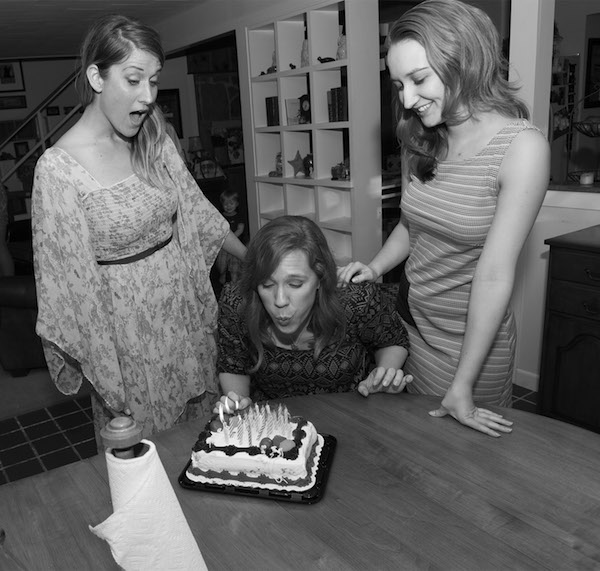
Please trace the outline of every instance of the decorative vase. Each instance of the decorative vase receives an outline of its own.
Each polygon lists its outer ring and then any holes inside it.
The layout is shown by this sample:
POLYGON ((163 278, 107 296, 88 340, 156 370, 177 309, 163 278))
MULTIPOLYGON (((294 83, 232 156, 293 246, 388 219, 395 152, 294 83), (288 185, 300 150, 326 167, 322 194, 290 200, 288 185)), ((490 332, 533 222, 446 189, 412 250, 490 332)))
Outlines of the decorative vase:
POLYGON ((301 55, 301 67, 305 67, 309 66, 308 42, 308 41, 309 40, 305 39, 304 39, 302 44, 301 55))
POLYGON ((338 38, 337 45, 337 49, 336 58, 337 60, 346 59, 347 55, 346 48, 346 37, 344 34, 340 34, 338 38))

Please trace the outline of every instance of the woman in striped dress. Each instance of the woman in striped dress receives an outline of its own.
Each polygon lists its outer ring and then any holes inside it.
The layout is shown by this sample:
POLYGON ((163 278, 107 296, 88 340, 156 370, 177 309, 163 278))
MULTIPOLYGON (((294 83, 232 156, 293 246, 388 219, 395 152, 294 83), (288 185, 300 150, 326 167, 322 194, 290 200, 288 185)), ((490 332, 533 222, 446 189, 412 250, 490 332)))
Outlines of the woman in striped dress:
POLYGON ((457 0, 426 0, 404 14, 389 30, 387 61, 391 79, 397 89, 399 108, 398 137, 403 149, 403 186, 400 221, 381 250, 367 266, 355 261, 339 271, 340 282, 374 281, 406 259, 405 280, 400 289, 399 306, 405 308, 411 347, 405 370, 415 378, 408 388, 411 392, 443 396, 441 406, 429 414, 438 417, 450 414, 461 423, 495 437, 512 430, 510 420, 477 405, 486 404, 510 406, 516 339, 515 325, 509 306, 518 256, 539 211, 547 186, 549 174, 549 147, 544 135, 527 121, 528 111, 504 76, 506 68, 497 31, 488 16, 480 10, 457 0))

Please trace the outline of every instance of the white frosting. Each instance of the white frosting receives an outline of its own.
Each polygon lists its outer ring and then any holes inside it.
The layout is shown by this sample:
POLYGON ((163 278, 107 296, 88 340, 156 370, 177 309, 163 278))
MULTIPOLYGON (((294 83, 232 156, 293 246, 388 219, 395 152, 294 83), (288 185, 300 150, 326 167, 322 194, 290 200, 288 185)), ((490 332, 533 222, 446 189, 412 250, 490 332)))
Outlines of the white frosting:
POLYGON ((215 483, 227 481, 229 485, 252 487, 265 487, 265 484, 275 485, 280 489, 289 489, 290 485, 302 486, 305 490, 308 479, 314 480, 318 458, 310 458, 317 442, 320 453, 323 442, 312 423, 303 421, 300 427, 298 421, 292 419, 286 407, 280 404, 276 407, 272 407, 268 404, 256 404, 229 418, 225 418, 223 410, 228 408, 226 403, 225 407, 220 407, 219 416, 223 425, 222 429, 212 431, 206 439, 207 450, 192 452, 191 468, 187 471, 187 475, 191 480, 215 483), (251 454, 244 450, 253 447, 259 447, 264 438, 272 439, 276 436, 295 442, 294 433, 299 427, 303 435, 296 449, 298 453, 296 459, 287 459, 283 457, 283 452, 275 447, 275 452, 280 452, 271 457, 265 453, 251 454), (232 446, 238 449, 233 455, 217 448, 224 448, 232 446))
MULTIPOLYGON (((280 490, 292 492, 302 492, 310 489, 315 485, 318 466, 324 443, 323 437, 315 432, 316 438, 314 449, 314 457, 308 469, 308 473, 304 479, 298 481, 302 483, 291 483, 285 479, 272 477, 273 482, 236 480, 234 476, 230 476, 229 473, 224 473, 222 477, 205 476, 191 473, 188 469, 186 475, 191 481, 202 483, 208 483, 216 485, 226 485, 247 488, 262 488, 270 490, 280 490)), ((193 456, 200 453, 193 453, 192 458, 192 465, 196 466, 193 456)), ((280 460, 282 459, 276 458, 272 460, 280 460)))
MULTIPOLYGON (((283 478, 290 480, 297 480, 307 477, 307 461, 317 437, 316 428, 308 421, 302 428, 306 435, 301 441, 298 451, 298 456, 295 460, 286 459, 280 456, 271 458, 264 454, 251 455, 243 451, 239 451, 232 455, 227 455, 224 451, 215 450, 208 452, 202 450, 192 453, 192 466, 204 472, 211 471, 219 473, 226 472, 234 476, 241 473, 252 478, 257 478, 263 475, 276 480, 283 478)), ((210 437, 206 442, 221 446, 215 441, 223 441, 223 433, 219 432, 210 437)), ((297 426, 292 425, 292 430, 297 426)))

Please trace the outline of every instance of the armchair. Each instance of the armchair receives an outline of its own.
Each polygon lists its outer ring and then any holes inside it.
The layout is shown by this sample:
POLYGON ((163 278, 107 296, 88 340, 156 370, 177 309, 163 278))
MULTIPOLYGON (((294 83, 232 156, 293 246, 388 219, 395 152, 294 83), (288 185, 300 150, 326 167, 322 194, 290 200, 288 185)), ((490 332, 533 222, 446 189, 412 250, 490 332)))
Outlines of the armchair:
POLYGON ((0 259, 3 263, 0 268, 0 364, 4 370, 15 377, 26 375, 30 369, 46 367, 41 341, 35 332, 37 313, 37 303, 32 261, 30 221, 8 222, 8 231, 3 228, 0 237, 2 258, 0 259), (14 272, 21 275, 10 275, 14 272))
POLYGON ((0 277, 0 363, 3 369, 14 377, 26 375, 30 369, 46 367, 42 344, 40 339, 35 332, 35 327, 37 315, 37 304, 34 275, 24 275, 22 276, 8 276, 0 277))

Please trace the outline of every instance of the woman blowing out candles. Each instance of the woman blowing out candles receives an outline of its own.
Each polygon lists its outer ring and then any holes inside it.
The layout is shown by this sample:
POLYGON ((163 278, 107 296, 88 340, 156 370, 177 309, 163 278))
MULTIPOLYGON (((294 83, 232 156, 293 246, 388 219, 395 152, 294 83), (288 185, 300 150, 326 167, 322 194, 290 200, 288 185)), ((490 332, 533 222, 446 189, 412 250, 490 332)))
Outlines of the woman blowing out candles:
POLYGON ((224 396, 220 400, 233 406, 232 400, 245 407, 252 400, 267 399, 314 393, 357 390, 364 395, 381 391, 396 393, 402 391, 411 378, 404 375, 402 368, 408 352, 407 334, 398 313, 394 308, 394 300, 375 284, 338 289, 335 263, 321 229, 309 219, 298 216, 283 216, 272 221, 260 229, 250 242, 240 281, 225 287, 219 305, 219 377, 224 396))
POLYGON ((177 420, 210 411, 216 394, 216 303, 208 274, 220 248, 242 258, 246 249, 229 230, 229 224, 205 198, 188 171, 167 133, 162 113, 155 104, 160 73, 165 59, 158 33, 138 22, 122 16, 107 16, 93 25, 83 43, 78 85, 84 110, 78 122, 42 155, 36 167, 32 211, 33 239, 39 311, 37 331, 42 338, 49 370, 59 389, 68 395, 77 392, 85 378, 93 385, 92 401, 97 434, 113 414, 130 414, 143 429, 143 437, 172 426, 177 420))
POLYGON ((406 259, 405 276, 398 307, 409 308, 405 315, 412 349, 405 368, 414 377, 408 391, 443 396, 440 408, 430 413, 438 417, 450 414, 461 423, 492 436, 511 431, 511 421, 474 403, 510 406, 516 341, 515 325, 509 306, 518 257, 543 201, 549 177, 549 146, 544 136, 526 120, 529 112, 505 78, 506 65, 501 54, 499 36, 489 17, 480 10, 457 0, 426 0, 410 10, 391 26, 388 38, 387 64, 399 104, 398 137, 403 151, 403 185, 400 221, 376 257, 367 265, 354 261, 339 272, 341 283, 374 281, 406 259))

